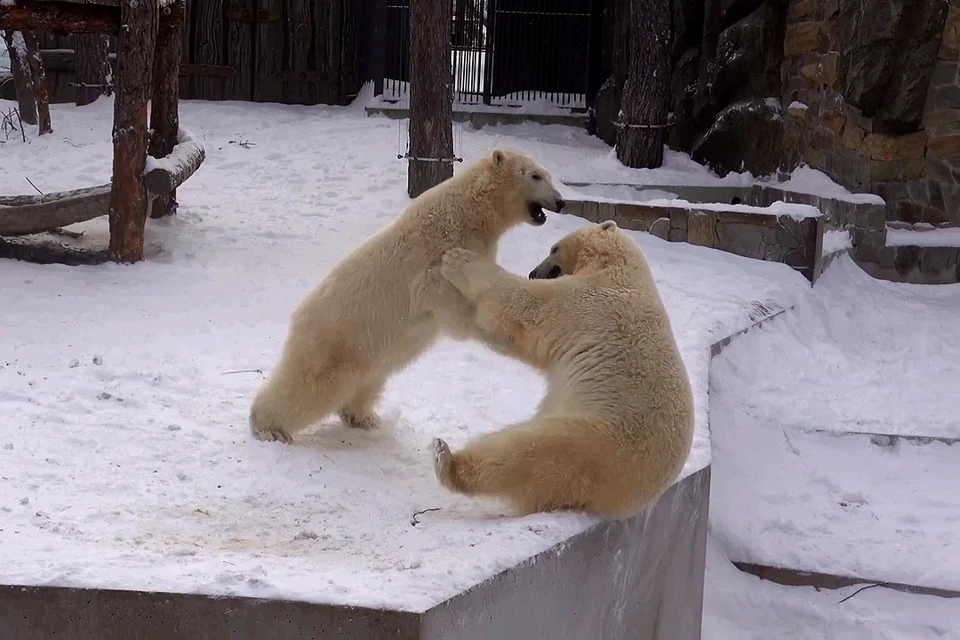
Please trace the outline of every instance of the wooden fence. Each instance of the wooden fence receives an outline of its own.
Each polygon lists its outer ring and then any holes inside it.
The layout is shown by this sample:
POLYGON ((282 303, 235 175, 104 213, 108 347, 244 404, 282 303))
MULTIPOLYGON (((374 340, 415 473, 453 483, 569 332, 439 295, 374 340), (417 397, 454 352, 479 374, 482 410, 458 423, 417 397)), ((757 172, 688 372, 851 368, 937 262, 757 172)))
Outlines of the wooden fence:
MULTIPOLYGON (((295 104, 349 104, 362 85, 362 25, 365 0, 187 0, 187 20, 180 77, 182 99, 233 100, 295 104)), ((75 36, 49 36, 41 40, 51 98, 55 102, 72 102, 75 97, 75 36)), ((110 51, 116 51, 116 38, 111 38, 110 51)))

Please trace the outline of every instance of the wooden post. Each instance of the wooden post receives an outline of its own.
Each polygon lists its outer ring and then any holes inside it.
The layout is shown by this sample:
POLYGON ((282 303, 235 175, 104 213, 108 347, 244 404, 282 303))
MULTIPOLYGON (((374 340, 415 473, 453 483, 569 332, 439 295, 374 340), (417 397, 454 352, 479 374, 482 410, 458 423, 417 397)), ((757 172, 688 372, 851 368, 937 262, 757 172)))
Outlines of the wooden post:
POLYGON ((77 89, 75 100, 76 106, 84 106, 95 102, 99 96, 111 94, 108 82, 112 74, 108 56, 109 40, 107 36, 98 34, 85 34, 76 36, 76 51, 75 56, 77 89))
POLYGON ((37 125, 37 109, 33 83, 33 76, 27 59, 26 46, 21 33, 8 30, 4 30, 3 35, 9 54, 11 72, 13 76, 14 85, 18 103, 18 108, 20 119, 24 124, 37 125))
MULTIPOLYGON (((169 155, 177 142, 179 127, 178 103, 179 99, 179 73, 182 51, 182 41, 186 17, 185 0, 177 0, 171 4, 160 9, 153 73, 153 90, 151 102, 150 127, 153 131, 149 146, 149 155, 159 159, 169 155)), ((168 193, 153 196, 153 201, 150 209, 152 218, 158 218, 174 213, 176 209, 176 189, 168 193)))
POLYGON ((120 14, 114 6, 72 2, 43 1, 35 2, 0 3, 0 29, 8 29, 14 31, 32 31, 40 33, 52 32, 58 34, 100 33, 117 34, 120 22, 120 14))
POLYGON ((410 0, 410 84, 409 137, 408 196, 414 198, 453 175, 451 35, 452 5, 451 0, 410 0))
POLYGON ((663 146, 667 131, 666 127, 670 104, 672 29, 670 0, 631 0, 631 38, 629 70, 622 94, 621 109, 621 127, 618 132, 616 150, 618 159, 626 166, 636 168, 658 168, 663 163, 663 146))
POLYGON ((158 16, 158 4, 153 0, 121 0, 121 10, 115 95, 113 135, 113 177, 109 216, 110 237, 109 252, 112 259, 121 262, 136 262, 143 259, 146 216, 146 194, 142 179, 147 153, 147 104, 150 94, 158 16))
POLYGON ((46 81, 44 66, 34 32, 24 31, 22 35, 25 43, 27 58, 32 76, 38 119, 39 136, 53 132, 49 106, 49 93, 46 81))

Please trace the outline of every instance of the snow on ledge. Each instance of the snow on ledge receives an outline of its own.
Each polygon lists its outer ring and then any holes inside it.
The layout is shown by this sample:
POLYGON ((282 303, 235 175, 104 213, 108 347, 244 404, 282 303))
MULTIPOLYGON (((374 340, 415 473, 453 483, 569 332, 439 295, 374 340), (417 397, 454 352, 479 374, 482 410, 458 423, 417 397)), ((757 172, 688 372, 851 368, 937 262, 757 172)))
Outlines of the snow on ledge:
POLYGON ((960 228, 948 228, 922 231, 906 229, 895 229, 887 228, 886 245, 891 246, 943 247, 960 247, 960 228))

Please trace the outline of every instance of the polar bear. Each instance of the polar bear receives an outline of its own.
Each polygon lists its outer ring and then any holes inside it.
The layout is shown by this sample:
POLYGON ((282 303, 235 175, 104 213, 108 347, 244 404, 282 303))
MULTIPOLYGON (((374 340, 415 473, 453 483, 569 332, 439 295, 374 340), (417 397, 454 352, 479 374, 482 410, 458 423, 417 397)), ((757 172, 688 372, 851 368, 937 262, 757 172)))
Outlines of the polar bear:
POLYGON ((450 248, 465 247, 494 260, 500 237, 511 228, 525 222, 539 227, 546 222, 545 208, 559 213, 565 204, 548 171, 526 154, 497 149, 488 154, 458 174, 418 196, 401 215, 339 262, 293 313, 290 330, 278 365, 256 394, 249 416, 250 427, 257 439, 290 442, 293 434, 337 410, 346 425, 370 429, 380 422, 374 407, 388 378, 427 349, 443 331, 458 339, 479 338, 494 346, 497 340, 475 335, 474 310, 438 272, 442 255, 450 248))
POLYGON ((540 370, 547 378, 549 388, 533 419, 480 437, 455 454, 442 439, 433 439, 434 470, 443 487, 468 495, 504 497, 522 514, 565 509, 583 510, 614 519, 626 518, 651 505, 676 480, 690 452, 694 429, 694 402, 690 382, 653 277, 641 248, 611 220, 572 232, 551 248, 549 256, 529 274, 529 279, 509 273, 489 259, 465 249, 452 249, 443 256, 441 272, 476 308, 479 327, 493 339, 510 344, 510 355, 540 370))

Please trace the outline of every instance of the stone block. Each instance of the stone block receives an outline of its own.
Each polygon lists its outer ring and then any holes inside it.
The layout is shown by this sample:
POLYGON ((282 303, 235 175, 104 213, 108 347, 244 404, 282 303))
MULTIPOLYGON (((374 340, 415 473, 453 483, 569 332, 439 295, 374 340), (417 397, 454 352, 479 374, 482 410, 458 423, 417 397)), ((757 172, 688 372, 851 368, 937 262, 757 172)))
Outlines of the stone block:
POLYGON ((882 230, 885 226, 885 206, 873 204, 855 204, 855 225, 863 229, 882 230))
POLYGON ((875 262, 879 261, 879 255, 883 248, 869 243, 862 243, 858 245, 855 245, 854 250, 855 257, 858 261, 875 262))
POLYGON ((949 220, 956 224, 960 224, 960 187, 952 184, 941 184, 944 200, 944 208, 949 220))
POLYGON ((715 248, 716 246, 716 217, 713 212, 698 210, 691 210, 688 220, 687 235, 687 242, 694 245, 715 248))
POLYGON ((831 18, 839 13, 839 0, 825 0, 822 4, 822 14, 823 18, 831 18))
POLYGON ((718 221, 715 226, 716 238, 715 248, 741 256, 762 259, 766 259, 765 244, 766 236, 770 229, 755 224, 743 223, 731 223, 718 221))
POLYGON ((820 23, 809 21, 787 25, 784 43, 784 55, 789 56, 796 55, 801 53, 814 51, 818 48, 820 32, 820 23))
POLYGON ((920 252, 920 260, 919 265, 921 273, 941 273, 950 269, 956 269, 958 262, 958 247, 923 247, 920 252))
POLYGON ((960 134, 946 134, 944 135, 937 135, 930 138, 927 147, 929 152, 941 157, 957 156, 960 155, 960 134))
POLYGON ((916 132, 895 137, 895 152, 898 157, 905 158, 922 158, 926 151, 928 143, 928 135, 926 131, 921 130, 916 132))
POLYGON ((923 117, 922 124, 930 135, 939 134, 947 134, 956 132, 960 132, 960 109, 944 108, 930 110, 926 112, 923 117))
POLYGON ((862 150, 867 156, 873 160, 888 162, 892 161, 896 157, 897 147, 896 137, 883 134, 872 133, 865 136, 862 146, 862 150))
POLYGON ((877 160, 870 160, 870 177, 871 181, 890 181, 899 179, 900 177, 903 164, 902 161, 894 160, 890 162, 886 162, 877 160))
POLYGON ((661 217, 654 221, 649 225, 648 232, 653 235, 666 241, 671 227, 669 217, 661 217))
POLYGON ((905 276, 919 267, 920 255, 920 248, 909 246, 898 246, 894 263, 894 267, 900 276, 905 276))
POLYGON ((839 110, 822 111, 819 118, 822 125, 838 136, 842 134, 846 120, 846 116, 839 110))
POLYGON ((920 178, 923 174, 925 165, 925 161, 923 157, 917 158, 910 158, 904 161, 902 167, 901 178, 904 180, 915 180, 920 178))
POLYGON ((879 251, 877 263, 884 268, 893 268, 894 266, 897 253, 896 247, 884 247, 879 251))
POLYGON ((842 140, 843 146, 849 149, 860 149, 866 134, 865 130, 853 122, 847 121, 843 130, 842 140))
POLYGON ((952 7, 948 10, 942 34, 941 49, 956 52, 960 52, 960 9, 952 7))
POLYGON ((911 223, 921 221, 923 214, 923 207, 921 204, 907 200, 899 200, 895 202, 896 218, 903 221, 911 223))
POLYGON ((928 150, 924 162, 923 177, 943 183, 952 184, 958 182, 958 172, 950 162, 932 153, 928 150))
POLYGON ((840 56, 837 51, 830 51, 822 56, 821 61, 821 82, 828 87, 837 88, 839 76, 839 62, 840 56))
POLYGON ((686 234, 685 230, 671 228, 668 234, 668 241, 673 242, 686 242, 686 234))
POLYGON ((937 87, 957 84, 958 80, 958 69, 960 69, 960 62, 956 61, 938 60, 935 64, 931 80, 931 85, 937 87))
POLYGON ((939 109, 953 109, 960 108, 960 86, 952 84, 934 88, 932 98, 932 108, 939 109))
POLYGON ((821 75, 821 69, 819 64, 810 63, 802 66, 799 71, 799 75, 811 86, 816 86, 820 83, 821 75))
POLYGON ((669 213, 669 220, 671 229, 677 229, 685 232, 687 228, 688 211, 684 209, 671 209, 669 213))
POLYGON ((813 19, 814 20, 818 4, 817 0, 798 0, 790 3, 788 11, 788 20, 791 22, 796 22, 813 19))

